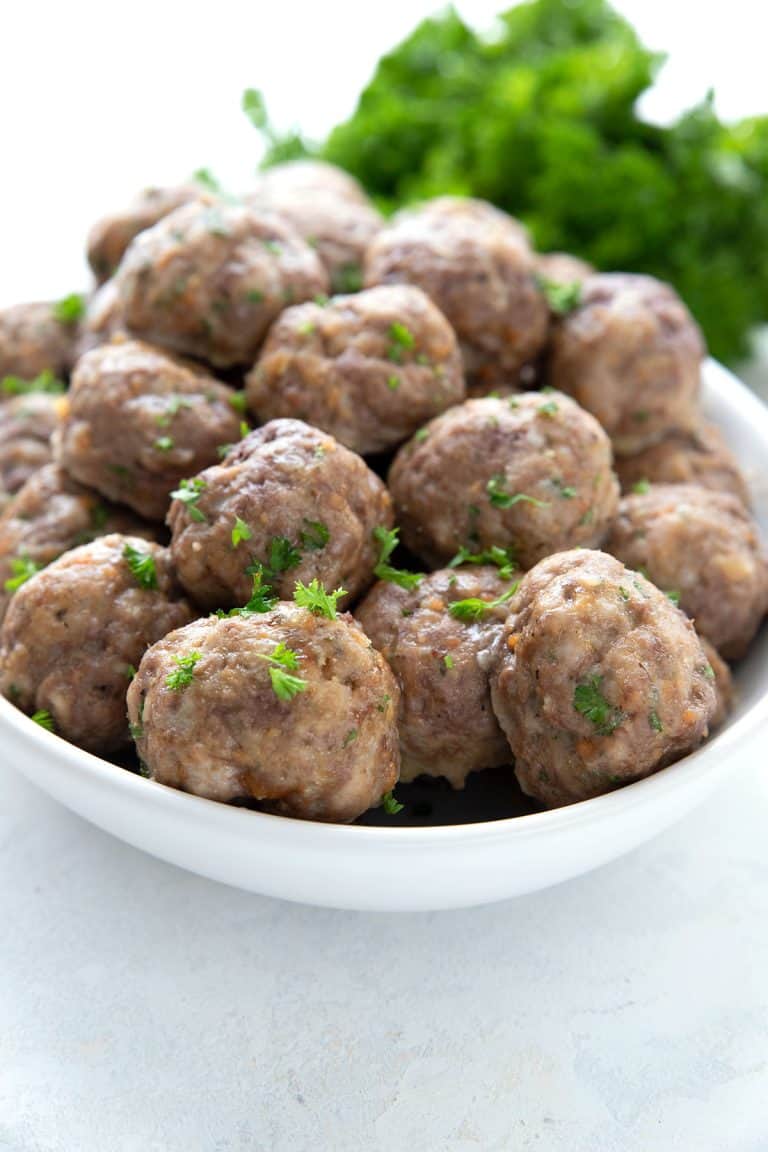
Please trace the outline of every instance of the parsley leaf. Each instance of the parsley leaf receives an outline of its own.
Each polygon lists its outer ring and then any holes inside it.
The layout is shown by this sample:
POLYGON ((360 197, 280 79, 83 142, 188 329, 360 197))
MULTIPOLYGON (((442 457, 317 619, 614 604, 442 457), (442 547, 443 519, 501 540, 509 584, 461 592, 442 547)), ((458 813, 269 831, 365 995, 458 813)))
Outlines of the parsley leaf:
POLYGON ((485 601, 480 598, 468 598, 452 602, 449 606, 448 611, 454 618, 469 622, 477 621, 485 617, 487 613, 504 603, 513 597, 519 588, 520 581, 515 581, 503 594, 491 601, 485 601))
POLYGON ((650 712, 648 717, 650 726, 653 730, 660 733, 663 732, 663 727, 662 722, 657 712, 654 710, 650 712))
POLYGON ((0 383, 0 391, 6 395, 14 396, 40 392, 58 395, 66 392, 66 385, 54 375, 49 369, 45 369, 38 376, 31 380, 24 379, 11 375, 3 377, 0 383))
POLYGON ((54 720, 51 714, 47 710, 41 709, 34 712, 30 717, 33 722, 48 731, 54 733, 56 729, 54 720))
POLYGON ((203 188, 207 191, 217 195, 221 195, 223 191, 221 184, 209 167, 202 167, 195 170, 192 175, 192 179, 203 188))
POLYGON ((423 578, 424 573, 417 573, 395 568, 387 563, 399 542, 399 529, 396 527, 390 530, 381 525, 375 528, 372 535, 374 539, 380 546, 379 558, 374 569, 374 575, 379 579, 394 583, 407 590, 412 590, 417 587, 423 578))
POLYGON ((404 351, 411 350, 415 347, 415 338, 409 328, 403 324, 398 322, 393 322, 389 328, 389 335, 391 342, 386 354, 388 359, 393 362, 399 363, 403 360, 404 351))
POLYGON ((574 691, 573 705, 576 710, 592 723, 599 735, 610 735, 622 722, 624 718, 623 713, 608 702, 602 691, 603 677, 599 675, 594 675, 587 680, 577 685, 574 691))
POLYGON ((200 477, 193 478, 181 480, 179 488, 170 493, 172 499, 177 499, 186 506, 190 519, 199 523, 204 523, 207 519, 204 513, 196 506, 206 487, 206 482, 200 477))
POLYGON ((231 544, 233 549, 237 547, 242 541, 246 541, 252 538, 252 532, 248 525, 238 516, 236 516, 234 525, 231 532, 231 544))
POLYGON ((250 599, 244 606, 232 608, 228 611, 220 609, 214 614, 220 618, 239 616, 246 616, 257 613, 261 614, 271 611, 277 602, 270 585, 264 582, 263 573, 260 569, 249 573, 252 575, 252 591, 250 599))
POLYGON ((328 527, 324 522, 305 519, 304 522, 305 527, 299 534, 299 539, 302 547, 311 550, 322 550, 328 543, 330 539, 330 531, 328 527))
POLYGON ((156 589, 158 586, 155 559, 150 553, 143 553, 129 544, 125 544, 123 555, 132 574, 140 586, 145 589, 156 589))
POLYGON ((270 664, 269 672, 272 687, 275 694, 280 701, 288 701, 294 698, 299 693, 306 691, 307 683, 304 679, 290 674, 299 668, 299 655, 280 641, 276 646, 271 654, 256 654, 258 658, 270 664))
POLYGON ((85 297, 78 293, 72 293, 55 303, 52 310, 55 318, 58 322, 66 326, 75 326, 85 313, 85 297))
POLYGON ((174 656, 173 661, 177 666, 175 670, 166 676, 165 683, 168 688, 174 691, 178 691, 190 685, 194 677, 196 664, 202 659, 202 653, 193 650, 190 654, 174 656))
POLYGON ((486 490, 491 504, 496 507, 507 509, 519 503, 525 502, 541 508, 549 507, 549 502, 539 500, 529 495, 522 493, 510 493, 506 491, 506 478, 504 474, 498 473, 491 477, 486 486, 486 490))
POLYGON ((379 806, 383 807, 384 810, 387 815, 395 815, 404 809, 404 805, 396 800, 393 790, 390 790, 383 795, 379 806))
POLYGON ((23 553, 21 555, 10 560, 12 576, 4 581, 4 590, 11 593, 16 591, 34 575, 41 570, 42 566, 23 553))
POLYGON ((518 566, 517 561, 512 548, 504 548, 494 545, 487 549, 478 552, 474 552, 462 545, 458 552, 447 565, 450 569, 466 564, 480 565, 493 564, 499 568, 499 575, 502 580, 509 579, 518 566))
POLYGON ((631 490, 633 494, 645 494, 649 492, 650 488, 650 483, 647 479, 643 478, 633 484, 631 490))
POLYGON ((335 619, 337 615, 337 600, 346 594, 346 589, 339 587, 333 592, 327 592, 317 578, 313 578, 309 585, 304 585, 301 581, 297 581, 294 593, 294 600, 297 605, 306 608, 315 615, 322 615, 330 619, 335 619))
POLYGON ((546 297, 550 310, 559 315, 564 315, 574 310, 580 304, 582 295, 582 286, 579 281, 565 282, 557 282, 545 277, 539 276, 537 280, 540 288, 546 297))

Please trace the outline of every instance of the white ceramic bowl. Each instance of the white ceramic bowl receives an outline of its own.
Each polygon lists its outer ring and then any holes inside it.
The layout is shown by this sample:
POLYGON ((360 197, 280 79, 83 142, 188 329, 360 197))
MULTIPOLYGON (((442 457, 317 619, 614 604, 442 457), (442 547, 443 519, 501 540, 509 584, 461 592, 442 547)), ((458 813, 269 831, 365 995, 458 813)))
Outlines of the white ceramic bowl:
MULTIPOLYGON (((479 823, 421 827, 374 827, 313 824, 219 804, 158 785, 82 751, 39 727, 0 698, 0 747, 3 757, 56 799, 95 824, 138 848, 196 873, 252 891, 301 902, 352 909, 438 909, 482 904, 541 889, 599 866, 640 845, 684 815, 734 768, 758 756, 761 730, 768 719, 768 628, 764 630, 738 672, 738 705, 728 724, 699 751, 652 777, 602 797, 553 811, 479 823)), ((704 400, 706 414, 719 424, 748 474, 763 532, 768 534, 768 409, 719 364, 706 365, 704 400)))

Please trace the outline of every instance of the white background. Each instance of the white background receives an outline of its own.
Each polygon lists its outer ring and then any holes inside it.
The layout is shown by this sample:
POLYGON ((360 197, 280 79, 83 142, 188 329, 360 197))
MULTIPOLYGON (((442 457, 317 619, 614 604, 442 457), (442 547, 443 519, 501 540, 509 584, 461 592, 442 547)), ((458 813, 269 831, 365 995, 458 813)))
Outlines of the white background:
MULTIPOLYGON (((580 1152, 766 1152, 768 1138, 768 785, 759 766, 655 843, 591 876, 542 894, 488 909, 424 916, 359 915, 286 906, 213 885, 149 859, 82 823, 0 765, 0 1151, 5 1152, 580 1152)), ((297 122, 316 135, 349 111, 380 50, 396 41, 430 5, 422 2, 290 3, 42 3, 5 1, 0 15, 0 301, 61 294, 87 284, 81 244, 91 218, 151 181, 174 181, 207 164, 232 186, 245 185, 257 161, 257 137, 238 109, 243 87, 261 86, 281 127, 297 122)), ((768 110, 764 31, 754 3, 622 2, 651 45, 672 49, 672 60, 648 110, 663 118, 691 103, 715 83, 726 116, 768 110)), ((461 3, 464 14, 484 23, 496 4, 461 3)))

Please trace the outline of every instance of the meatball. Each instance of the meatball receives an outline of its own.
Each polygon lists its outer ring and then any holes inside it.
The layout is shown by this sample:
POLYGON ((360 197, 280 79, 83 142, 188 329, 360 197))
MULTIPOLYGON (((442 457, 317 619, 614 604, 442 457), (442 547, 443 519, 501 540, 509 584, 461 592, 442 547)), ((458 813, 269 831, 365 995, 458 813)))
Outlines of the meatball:
POLYGON ((482 566, 439 571, 425 577, 413 591, 380 580, 355 612, 360 625, 392 667, 401 691, 399 730, 402 762, 401 778, 407 782, 422 774, 447 777, 454 787, 462 788, 469 772, 507 763, 510 759, 508 745, 491 708, 487 666, 488 648, 509 614, 506 598, 516 585, 500 578, 497 568, 482 566), (450 606, 458 601, 485 601, 488 606, 465 604, 463 617, 451 615, 450 606))
POLYGON ((563 285, 576 283, 580 284, 595 273, 595 269, 587 262, 569 253, 555 251, 546 253, 536 253, 534 257, 535 269, 539 276, 553 283, 563 285))
POLYGON ((408 282, 425 289, 452 325, 460 341, 470 390, 483 391, 515 383, 522 369, 540 353, 548 336, 549 316, 547 301, 536 281, 533 256, 523 232, 514 220, 488 205, 444 199, 399 214, 375 237, 366 254, 365 285, 408 282))
POLYGON ((14 305, 0 310, 0 377, 15 376, 29 381, 47 371, 57 378, 66 375, 72 362, 77 334, 77 323, 57 318, 55 301, 14 305))
POLYGON ((283 219, 239 205, 205 199, 179 208, 133 240, 116 274, 120 306, 126 325, 133 333, 176 351, 205 360, 218 367, 252 364, 269 325, 287 303, 304 301, 327 291, 328 277, 317 255, 283 219))
POLYGON ((596 420, 567 397, 556 393, 527 393, 505 399, 487 397, 470 400, 436 418, 399 451, 390 470, 389 483, 404 543, 433 568, 451 559, 462 545, 475 551, 496 545, 512 549, 523 567, 529 567, 548 554, 571 546, 594 546, 602 540, 618 506, 618 486, 611 468, 611 444, 596 420))
POLYGON ((702 421, 696 428, 688 432, 674 432, 661 441, 636 454, 617 458, 616 469, 623 491, 629 493, 636 485, 643 489, 648 483, 693 484, 720 492, 728 492, 740 499, 747 508, 750 504, 750 496, 744 476, 718 428, 702 421))
POLYGON ((247 603, 256 574, 285 600, 291 596, 297 580, 307 583, 315 577, 329 589, 344 587, 352 600, 370 585, 379 550, 372 533, 377 526, 392 526, 391 500, 383 483, 359 457, 325 434, 299 421, 275 420, 251 433, 220 462, 189 481, 180 498, 173 499, 168 519, 172 532, 172 555, 182 583, 189 594, 205 608, 230 607, 247 603))
POLYGON ((7 497, 17 492, 32 475, 51 460, 50 439, 59 421, 60 415, 66 403, 62 397, 43 392, 33 392, 17 396, 0 405, 0 507, 7 497))
POLYGON ((109 533, 122 532, 152 538, 155 530, 126 510, 115 508, 103 502, 98 494, 80 485, 54 464, 48 464, 35 472, 19 491, 7 502, 0 517, 0 621, 4 614, 11 596, 24 579, 72 548, 109 533))
POLYGON ((523 791, 552 807, 596 796, 618 786, 643 778, 690 752, 705 739, 717 706, 711 670, 691 622, 650 582, 604 553, 576 549, 546 558, 525 576, 513 601, 490 678, 493 706, 515 758, 515 772, 523 791))
POLYGON ((88 351, 107 342, 115 335, 127 331, 121 310, 118 288, 114 280, 110 279, 98 288, 89 298, 80 328, 76 349, 75 362, 88 351))
POLYGON ((48 711, 59 735, 89 751, 113 751, 129 741, 125 697, 134 666, 138 664, 146 648, 192 618, 191 608, 177 595, 167 550, 142 538, 113 534, 70 551, 30 579, 14 596, 0 631, 0 691, 24 712, 48 711))
POLYGON ((699 636, 701 646, 708 661, 711 672, 708 674, 714 685, 717 703, 716 710, 710 722, 710 733, 722 725, 731 713, 733 708, 735 691, 730 667, 706 638, 699 636))
POLYGON ((331 193, 303 192, 290 193, 278 191, 274 193, 258 193, 250 199, 256 209, 273 211, 287 222, 316 251, 328 274, 333 292, 356 292, 362 287, 362 266, 367 247, 383 225, 383 219, 371 204, 331 193))
POLYGON ((298 417, 334 435, 342 444, 365 455, 394 448, 417 430, 421 424, 465 398, 461 358, 454 333, 444 317, 421 290, 404 284, 369 289, 356 295, 337 297, 325 306, 309 303, 286 310, 272 327, 259 360, 246 382, 249 406, 261 421, 279 417, 298 417))
POLYGON ((146 344, 119 338, 84 355, 76 365, 69 394, 69 410, 55 439, 56 459, 78 480, 94 488, 110 499, 126 504, 147 518, 163 520, 168 510, 170 495, 182 478, 219 459, 218 447, 240 440, 240 420, 232 404, 233 391, 201 370, 146 344))
POLYGON ((269 811, 304 819, 344 822, 354 820, 391 790, 398 778, 397 687, 388 666, 351 618, 318 616, 287 602, 268 613, 197 621, 167 636, 146 653, 128 693, 129 714, 139 754, 153 780, 218 801, 254 800, 269 811))
POLYGON ((738 659, 745 653, 768 608, 768 561, 755 523, 737 497, 691 485, 654 485, 646 492, 624 497, 620 503, 618 516, 606 543, 606 549, 632 568, 642 569, 658 587, 678 598, 681 609, 695 621, 697 629, 727 659, 738 659))
POLYGON ((126 249, 136 235, 152 226, 177 208, 201 196, 201 188, 196 185, 183 185, 174 187, 151 187, 143 190, 127 208, 98 220, 90 230, 87 243, 87 259, 99 284, 111 277, 118 266, 126 249))
POLYGON ((331 196, 353 202, 368 204, 369 200, 359 182, 350 174, 337 166, 316 160, 296 160, 273 166, 260 174, 255 195, 265 197, 271 200, 319 196, 331 196))
POLYGON ((671 287, 646 275, 603 274, 590 277, 583 283, 579 304, 559 321, 553 332, 549 369, 550 383, 568 393, 595 415, 612 438, 617 453, 632 454, 664 438, 671 430, 690 429, 696 424, 701 361, 705 351, 702 334, 687 309, 671 287))

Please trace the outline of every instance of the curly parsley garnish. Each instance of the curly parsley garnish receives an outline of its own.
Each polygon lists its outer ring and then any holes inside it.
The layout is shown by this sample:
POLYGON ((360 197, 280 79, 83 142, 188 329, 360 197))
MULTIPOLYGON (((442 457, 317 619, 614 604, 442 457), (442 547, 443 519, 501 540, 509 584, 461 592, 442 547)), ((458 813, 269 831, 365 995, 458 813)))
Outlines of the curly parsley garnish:
POLYGON ((246 541, 252 538, 252 532, 248 525, 238 516, 236 516, 234 525, 231 532, 231 544, 233 549, 237 547, 242 541, 246 541))
POLYGON ((509 579, 518 566, 516 558, 511 548, 503 548, 495 545, 485 550, 474 552, 462 545, 458 552, 448 564, 448 568, 454 568, 465 564, 478 565, 494 564, 499 568, 499 575, 502 580, 509 579))
POLYGON ((270 585, 264 582, 262 570, 260 570, 251 572, 252 578, 252 591, 250 599, 244 606, 233 608, 228 611, 220 609, 216 611, 215 615, 220 618, 261 614, 271 611, 278 601, 270 585))
POLYGON ((55 722, 49 711, 41 709, 34 712, 30 717, 33 722, 48 731, 52 733, 56 731, 55 722))
POLYGON ((340 587, 332 592, 327 592, 318 579, 314 577, 308 586, 297 580, 294 593, 294 600, 297 605, 308 609, 312 614, 325 616, 329 619, 335 619, 337 615, 337 600, 346 594, 346 589, 340 587))
POLYGON ((202 659, 202 653, 195 650, 186 655, 180 655, 173 658, 177 668, 166 676, 165 683, 168 688, 174 691, 178 691, 190 685, 194 677, 196 664, 202 659))
POLYGON ((579 281, 565 282, 554 281, 546 277, 540 276, 536 278, 540 288, 546 297, 550 310, 559 315, 564 315, 572 311, 580 304, 582 295, 582 285, 579 281))
POLYGON ((395 815, 404 809, 404 805, 396 800, 393 790, 390 790, 383 795, 379 806, 382 807, 387 815, 395 815))
POLYGON ((270 655, 256 654, 258 658, 270 664, 269 673, 273 690, 278 699, 282 701, 289 701, 302 692, 306 691, 307 681, 291 674, 299 668, 299 655, 280 641, 270 655))
POLYGON ((299 534, 299 539, 302 547, 311 550, 322 550, 328 543, 330 539, 330 531, 328 527, 324 522, 305 519, 303 522, 305 526, 299 534))
POLYGON ((542 501, 523 493, 509 493, 506 489, 506 477, 501 472, 491 477, 486 486, 486 490, 491 504, 496 507, 503 509, 507 509, 519 503, 529 503, 537 507, 549 507, 549 501, 542 501))
POLYGON ((55 319, 64 326, 73 326, 77 324, 84 314, 86 309, 85 298, 82 294, 73 293, 66 296, 54 304, 52 310, 55 319))
POLYGON ((611 734, 623 721, 624 715, 621 711, 609 703, 602 692, 603 677, 599 675, 594 675, 586 681, 577 685, 574 691, 573 705, 576 710, 592 723, 597 733, 606 736, 611 734))
POLYGON ((171 492, 171 498, 176 499, 185 505, 191 520, 200 523, 206 522, 206 515, 196 506, 206 487, 206 482, 200 477, 181 480, 179 488, 171 492))
POLYGON ((373 532, 373 538, 380 546, 379 558, 374 569, 375 576, 379 579, 391 582, 407 590, 412 590, 417 587, 423 578, 423 574, 395 568, 387 562, 399 543, 399 531, 397 527, 390 530, 381 525, 375 528, 373 532))
POLYGON ((156 589, 158 585, 155 559, 149 552, 145 553, 140 551, 129 544, 126 544, 123 551, 123 556, 132 574, 140 586, 145 589, 156 589))
POLYGON ((394 322, 389 327, 390 344, 386 354, 388 359, 393 362, 398 363, 402 361, 405 351, 411 351, 415 346, 415 338, 409 328, 402 323, 394 322))
POLYGON ((41 569, 41 566, 25 554, 10 559, 12 576, 4 581, 4 591, 12 593, 16 591, 41 569))
POLYGON ((42 392, 55 395, 66 393, 66 385, 54 375, 49 369, 45 370, 32 380, 25 379, 12 375, 3 377, 0 383, 0 390, 3 394, 13 396, 42 392))
POLYGON ((492 610, 501 605, 513 597, 519 588, 520 581, 515 581, 502 595, 491 601, 485 601, 479 598, 468 598, 452 602, 447 609, 454 618, 467 622, 475 622, 483 618, 492 610))

